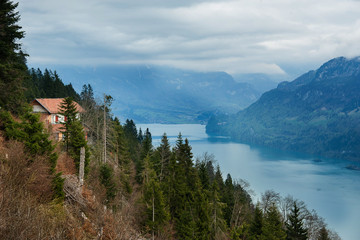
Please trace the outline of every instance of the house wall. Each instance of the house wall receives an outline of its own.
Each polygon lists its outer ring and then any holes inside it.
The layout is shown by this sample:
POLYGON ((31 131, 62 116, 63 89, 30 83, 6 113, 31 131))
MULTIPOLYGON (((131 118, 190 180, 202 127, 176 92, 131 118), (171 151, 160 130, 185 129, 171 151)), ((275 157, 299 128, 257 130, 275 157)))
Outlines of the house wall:
POLYGON ((47 113, 47 111, 40 105, 38 105, 34 104, 33 107, 33 112, 36 113, 47 113))
POLYGON ((47 124, 50 124, 51 122, 51 115, 47 113, 41 113, 40 118, 41 121, 47 124))
POLYGON ((40 121, 45 122, 43 123, 48 124, 52 123, 51 116, 47 111, 47 110, 42 107, 41 105, 37 104, 32 104, 33 109, 33 113, 40 113, 40 121))

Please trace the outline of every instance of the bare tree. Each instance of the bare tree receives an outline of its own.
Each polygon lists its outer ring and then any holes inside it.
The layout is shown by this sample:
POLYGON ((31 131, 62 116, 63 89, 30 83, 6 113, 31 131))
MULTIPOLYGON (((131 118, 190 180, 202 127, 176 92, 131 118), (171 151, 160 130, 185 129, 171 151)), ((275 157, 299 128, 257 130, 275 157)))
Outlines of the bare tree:
POLYGON ((248 219, 251 214, 252 210, 251 196, 247 194, 250 194, 254 192, 250 189, 250 185, 246 180, 240 179, 234 181, 234 205, 230 222, 232 226, 240 226, 248 219))
POLYGON ((287 219, 288 213, 289 215, 290 210, 292 207, 295 200, 294 199, 291 195, 287 195, 286 197, 281 197, 279 205, 279 209, 281 213, 283 222, 285 222, 287 219))
POLYGON ((261 194, 261 198, 260 207, 264 210, 262 211, 267 212, 268 208, 273 204, 277 206, 279 205, 280 201, 280 194, 276 192, 273 190, 266 190, 264 194, 261 194))

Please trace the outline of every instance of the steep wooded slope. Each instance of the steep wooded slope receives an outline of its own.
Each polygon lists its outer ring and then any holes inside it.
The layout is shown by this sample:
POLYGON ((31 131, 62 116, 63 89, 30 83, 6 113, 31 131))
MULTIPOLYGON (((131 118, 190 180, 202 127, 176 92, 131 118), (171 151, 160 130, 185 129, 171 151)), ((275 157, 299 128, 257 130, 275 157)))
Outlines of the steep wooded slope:
POLYGON ((263 94, 259 100, 244 110, 231 116, 211 118, 207 126, 207 132, 210 134, 230 136, 234 139, 245 142, 270 146, 283 149, 299 151, 333 157, 352 159, 360 159, 360 110, 359 106, 360 100, 360 58, 347 59, 342 56, 331 60, 321 66, 318 70, 309 72, 290 82, 280 83, 277 88, 263 94))

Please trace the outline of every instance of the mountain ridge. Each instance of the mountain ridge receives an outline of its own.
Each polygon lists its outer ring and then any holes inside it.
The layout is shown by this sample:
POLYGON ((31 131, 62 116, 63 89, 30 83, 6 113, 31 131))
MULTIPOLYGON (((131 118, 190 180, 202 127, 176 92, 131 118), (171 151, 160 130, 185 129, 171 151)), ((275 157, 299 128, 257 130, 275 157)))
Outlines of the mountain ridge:
POLYGON ((358 57, 350 59, 339 57, 324 63, 319 69, 305 73, 291 82, 282 82, 276 88, 265 93, 254 103, 247 108, 234 115, 213 117, 209 121, 206 129, 209 135, 226 135, 243 142, 264 145, 287 150, 300 151, 331 157, 360 160, 360 110, 359 106, 360 100, 360 61, 358 57))

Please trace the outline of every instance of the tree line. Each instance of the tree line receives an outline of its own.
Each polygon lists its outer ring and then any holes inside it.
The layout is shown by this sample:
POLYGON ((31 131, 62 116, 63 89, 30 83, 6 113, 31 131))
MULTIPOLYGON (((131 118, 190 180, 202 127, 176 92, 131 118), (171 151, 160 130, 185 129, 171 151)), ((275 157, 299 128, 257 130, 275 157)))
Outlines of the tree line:
POLYGON ((43 73, 39 68, 37 69, 32 68, 28 70, 27 76, 24 80, 24 84, 23 84, 26 89, 25 93, 25 97, 28 102, 36 98, 60 98, 71 97, 75 101, 79 101, 80 97, 78 93, 74 90, 71 83, 66 85, 63 82, 56 71, 52 71, 45 68, 43 73))

